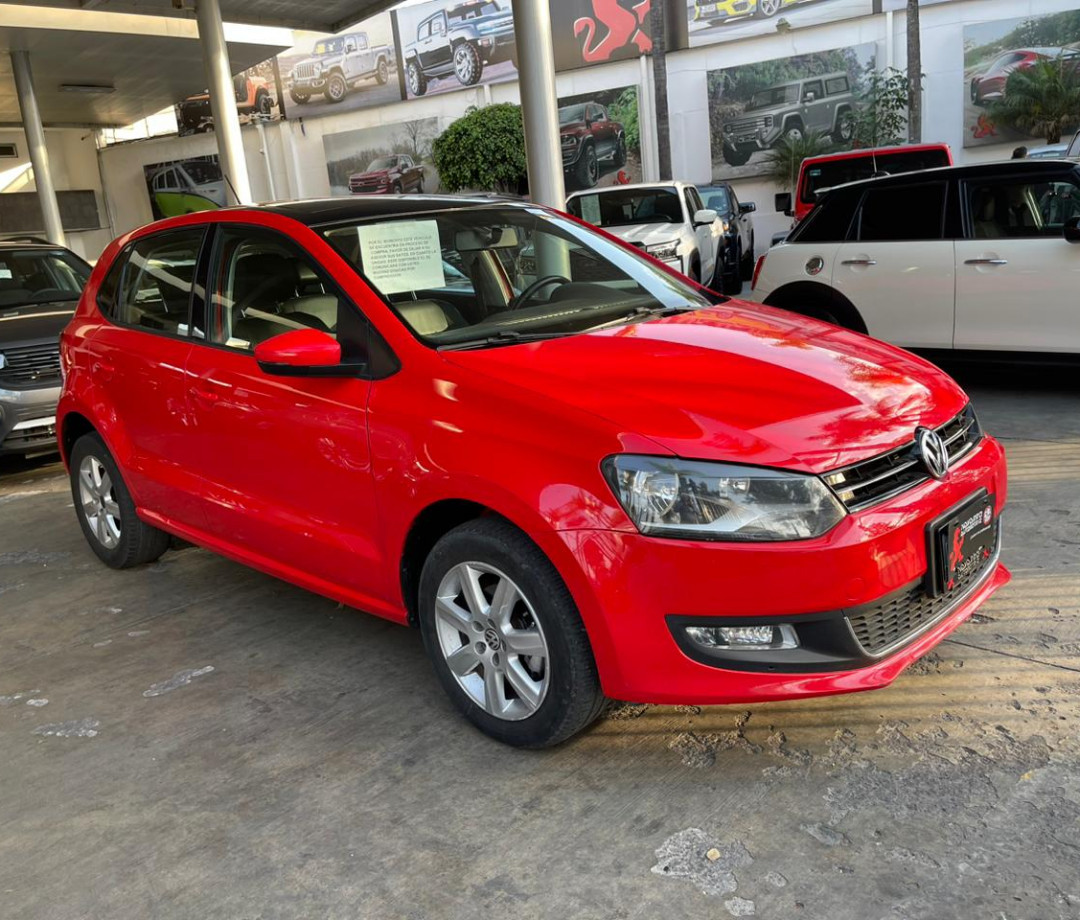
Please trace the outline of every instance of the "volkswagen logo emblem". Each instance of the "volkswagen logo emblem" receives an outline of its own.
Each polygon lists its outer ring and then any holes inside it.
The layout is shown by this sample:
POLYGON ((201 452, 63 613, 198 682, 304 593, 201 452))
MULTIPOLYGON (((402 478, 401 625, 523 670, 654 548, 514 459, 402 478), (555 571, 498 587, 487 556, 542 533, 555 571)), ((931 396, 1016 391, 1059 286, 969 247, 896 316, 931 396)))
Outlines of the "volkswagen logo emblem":
POLYGON ((943 480, 947 476, 949 464, 948 451, 943 440, 937 432, 931 429, 920 427, 915 431, 915 448, 916 454, 932 477, 938 480, 943 480))

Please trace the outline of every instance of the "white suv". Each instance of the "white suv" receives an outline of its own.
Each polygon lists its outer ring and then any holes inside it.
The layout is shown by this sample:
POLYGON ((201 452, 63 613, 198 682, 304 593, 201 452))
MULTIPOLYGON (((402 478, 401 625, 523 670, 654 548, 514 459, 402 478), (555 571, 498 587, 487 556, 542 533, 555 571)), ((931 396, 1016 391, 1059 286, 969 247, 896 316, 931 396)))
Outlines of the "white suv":
POLYGON ((714 209, 706 209, 695 186, 680 181, 621 185, 575 193, 567 198, 567 211, 574 216, 606 231, 671 265, 694 280, 718 291, 722 284, 723 260, 717 256, 722 252, 727 226, 714 209))
POLYGON ((750 299, 843 325, 902 346, 924 349, 974 349, 986 351, 1080 353, 1080 311, 1076 302, 1080 271, 1080 234, 1080 164, 1067 160, 1012 160, 1008 162, 936 169, 849 184, 829 190, 786 242, 773 247, 756 266, 750 299))

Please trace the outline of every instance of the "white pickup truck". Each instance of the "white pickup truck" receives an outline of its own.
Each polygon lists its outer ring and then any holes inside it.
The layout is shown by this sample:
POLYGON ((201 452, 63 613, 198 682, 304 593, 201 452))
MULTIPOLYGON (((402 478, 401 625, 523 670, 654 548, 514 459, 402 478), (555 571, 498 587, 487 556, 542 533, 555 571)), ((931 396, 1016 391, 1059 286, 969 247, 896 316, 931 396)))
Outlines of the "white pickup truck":
POLYGON ((620 185, 575 193, 567 198, 567 212, 614 235, 674 267, 694 280, 719 291, 722 283, 723 260, 718 257, 724 243, 725 224, 715 210, 706 209, 695 186, 684 182, 666 182, 620 185))
POLYGON ((311 55, 293 66, 288 77, 288 90, 293 102, 300 104, 306 103, 313 94, 322 93, 329 102, 336 103, 341 101, 362 81, 373 77, 380 86, 388 82, 391 54, 388 45, 370 45, 366 32, 352 32, 317 40, 311 55))

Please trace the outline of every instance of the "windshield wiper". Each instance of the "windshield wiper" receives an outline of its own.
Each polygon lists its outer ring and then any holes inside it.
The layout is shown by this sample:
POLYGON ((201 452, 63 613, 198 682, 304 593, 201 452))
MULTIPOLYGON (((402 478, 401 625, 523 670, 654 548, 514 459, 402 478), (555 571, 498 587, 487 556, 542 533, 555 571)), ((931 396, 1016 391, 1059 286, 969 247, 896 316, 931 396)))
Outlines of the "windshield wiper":
POLYGON ((626 313, 614 319, 586 328, 583 332, 590 332, 629 323, 639 319, 665 317, 698 310, 704 307, 688 305, 673 305, 654 307, 637 306, 626 313))
POLYGON ((461 350, 517 344, 526 342, 557 338, 575 334, 571 331, 522 333, 512 330, 501 330, 490 335, 439 345, 436 350, 442 351, 461 350))

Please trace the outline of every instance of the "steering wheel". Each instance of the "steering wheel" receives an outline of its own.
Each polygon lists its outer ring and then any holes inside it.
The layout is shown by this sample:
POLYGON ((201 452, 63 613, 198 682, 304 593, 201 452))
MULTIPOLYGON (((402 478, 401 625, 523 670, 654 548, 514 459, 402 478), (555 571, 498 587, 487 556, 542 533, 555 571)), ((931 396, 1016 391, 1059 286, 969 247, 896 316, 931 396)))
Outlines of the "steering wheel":
POLYGON ((519 294, 514 298, 508 306, 508 309, 520 309, 525 303, 546 286, 557 283, 559 285, 571 283, 571 280, 563 276, 554 274, 541 277, 528 286, 519 294))

